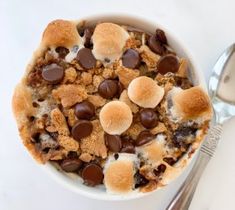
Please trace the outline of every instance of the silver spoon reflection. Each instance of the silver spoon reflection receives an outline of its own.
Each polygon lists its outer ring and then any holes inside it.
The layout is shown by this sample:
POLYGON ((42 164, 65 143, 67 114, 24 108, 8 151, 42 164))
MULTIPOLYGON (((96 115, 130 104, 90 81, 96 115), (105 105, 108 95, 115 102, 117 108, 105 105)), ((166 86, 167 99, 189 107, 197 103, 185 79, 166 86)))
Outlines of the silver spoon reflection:
POLYGON ((222 126, 225 121, 235 116, 235 43, 228 48, 224 52, 217 61, 213 69, 213 72, 209 81, 209 92, 214 110, 215 114, 215 121, 213 126, 209 131, 209 133, 200 150, 196 162, 188 176, 176 194, 171 201, 166 210, 188 210, 198 183, 203 172, 207 164, 213 155, 215 151, 222 132, 222 126))

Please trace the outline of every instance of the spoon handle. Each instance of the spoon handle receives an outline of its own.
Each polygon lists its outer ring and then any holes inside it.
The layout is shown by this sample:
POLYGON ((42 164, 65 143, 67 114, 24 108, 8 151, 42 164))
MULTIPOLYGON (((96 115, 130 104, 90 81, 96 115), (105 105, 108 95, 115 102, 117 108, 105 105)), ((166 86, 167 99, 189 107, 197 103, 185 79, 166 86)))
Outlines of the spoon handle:
POLYGON ((198 183, 203 172, 206 166, 213 154, 217 146, 217 144, 220 138, 222 129, 222 127, 219 123, 219 125, 216 125, 210 129, 208 136, 199 152, 196 162, 188 176, 176 194, 171 201, 166 210, 188 210, 194 194, 198 183))

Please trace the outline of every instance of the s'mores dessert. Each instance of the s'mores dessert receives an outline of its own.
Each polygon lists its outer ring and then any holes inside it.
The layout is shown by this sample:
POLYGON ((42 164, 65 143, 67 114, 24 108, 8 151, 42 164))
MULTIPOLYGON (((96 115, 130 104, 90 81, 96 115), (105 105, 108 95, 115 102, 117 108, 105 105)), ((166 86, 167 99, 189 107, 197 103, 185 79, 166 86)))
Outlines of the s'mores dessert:
POLYGON ((55 20, 48 24, 42 36, 41 43, 32 58, 20 83, 16 86, 12 101, 13 109, 22 141, 32 156, 40 163, 51 163, 66 175, 73 175, 81 177, 85 185, 92 187, 103 185, 109 194, 126 194, 138 192, 149 192, 167 185, 172 180, 183 170, 207 133, 212 115, 211 104, 206 92, 189 77, 190 70, 189 61, 176 53, 171 47, 164 32, 160 29, 150 32, 127 25, 110 22, 99 22, 95 23, 61 20, 55 20))

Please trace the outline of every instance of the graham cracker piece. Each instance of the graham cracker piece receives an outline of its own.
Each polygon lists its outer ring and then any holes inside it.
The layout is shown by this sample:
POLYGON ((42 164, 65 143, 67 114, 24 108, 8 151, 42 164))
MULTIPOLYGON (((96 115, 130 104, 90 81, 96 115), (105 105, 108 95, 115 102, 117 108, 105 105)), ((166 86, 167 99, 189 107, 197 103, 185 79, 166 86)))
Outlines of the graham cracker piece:
POLYGON ((105 145, 104 136, 104 132, 99 121, 100 120, 96 120, 92 121, 93 126, 93 130, 91 134, 88 137, 84 138, 81 139, 80 146, 82 153, 88 153, 92 155, 95 155, 104 158, 108 157, 107 156, 107 149, 105 145))
POLYGON ((50 114, 52 126, 56 128, 55 129, 59 134, 60 135, 68 136, 70 134, 67 124, 66 120, 64 116, 61 111, 57 108, 56 108, 52 110, 50 114))
POLYGON ((84 85, 88 85, 92 83, 92 74, 88 72, 82 72, 81 77, 81 81, 84 85))
POLYGON ((130 108, 133 113, 137 113, 139 110, 138 106, 136 104, 132 103, 127 94, 127 90, 124 90, 121 94, 119 100, 126 103, 130 108))
POLYGON ((155 135, 159 133, 162 133, 167 131, 167 129, 164 124, 165 123, 159 122, 157 126, 151 129, 150 132, 155 135))
POLYGON ((144 45, 139 49, 139 50, 141 58, 142 58, 143 62, 145 62, 147 66, 149 71, 157 70, 156 69, 158 60, 160 59, 160 56, 151 51, 148 46, 144 45))
POLYGON ((58 142, 60 145, 61 146, 66 150, 69 151, 77 151, 79 148, 79 143, 75 140, 72 138, 68 136, 59 135, 58 138, 58 142))
POLYGON ((85 162, 90 162, 92 160, 92 156, 88 153, 82 153, 79 157, 79 159, 85 162))
POLYGON ((77 73, 75 68, 71 67, 70 67, 66 69, 65 68, 65 73, 64 78, 62 83, 64 84, 68 83, 72 83, 76 80, 77 76, 77 73))
POLYGON ((52 96, 58 101, 60 101, 64 108, 65 107, 70 107, 77 103, 81 102, 82 101, 87 98, 87 93, 84 87, 80 85, 68 84, 70 85, 62 85, 52 91, 52 96))
POLYGON ((135 70, 127 68, 123 66, 118 66, 117 70, 114 72, 118 75, 119 81, 125 86, 123 87, 127 88, 129 84, 133 79, 137 78, 140 74, 139 70, 135 70))
POLYGON ((88 96, 87 100, 92 103, 95 107, 99 107, 103 106, 106 102, 107 100, 102 97, 98 95, 88 95, 88 96))

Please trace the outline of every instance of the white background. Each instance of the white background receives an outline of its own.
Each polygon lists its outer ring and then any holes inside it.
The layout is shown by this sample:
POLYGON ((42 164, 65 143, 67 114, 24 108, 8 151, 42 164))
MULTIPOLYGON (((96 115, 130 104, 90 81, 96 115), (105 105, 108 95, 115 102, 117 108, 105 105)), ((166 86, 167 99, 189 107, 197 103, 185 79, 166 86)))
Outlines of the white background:
MULTIPOLYGON (((182 181, 182 177, 162 191, 148 197, 132 201, 114 202, 91 200, 64 189, 53 180, 35 163, 22 145, 18 136, 16 126, 11 110, 11 99, 14 87, 22 75, 25 67, 33 51, 38 45, 43 29, 49 21, 59 18, 78 19, 84 16, 96 14, 121 12, 134 15, 142 16, 160 23, 171 30, 189 49, 208 79, 214 63, 219 55, 235 38, 235 4, 233 0, 177 0, 138 0, 134 1, 126 0, 74 0, 56 1, 10 0, 0 0, 0 104, 0 210, 32 210, 49 210, 53 209, 60 210, 111 210, 163 210, 182 181)), ((235 146, 234 131, 235 119, 226 124, 218 151, 205 172, 190 209, 195 210, 235 210, 235 160, 234 155, 235 146)))

